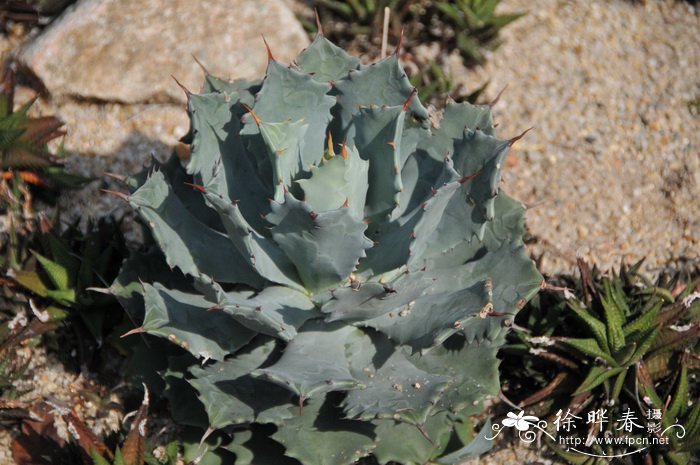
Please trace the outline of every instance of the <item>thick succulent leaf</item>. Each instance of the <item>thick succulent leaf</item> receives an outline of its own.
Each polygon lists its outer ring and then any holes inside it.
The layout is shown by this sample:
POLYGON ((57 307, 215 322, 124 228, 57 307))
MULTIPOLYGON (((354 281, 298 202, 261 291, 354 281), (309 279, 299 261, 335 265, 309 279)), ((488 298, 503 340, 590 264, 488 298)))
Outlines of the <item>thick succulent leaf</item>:
MULTIPOLYGON (((198 399, 196 390, 185 379, 188 369, 195 364, 195 359, 189 354, 167 357, 166 367, 159 373, 165 385, 162 395, 167 400, 170 413, 174 421, 181 425, 188 425, 202 430, 208 427, 207 415, 203 405, 198 399)), ((141 354, 146 358, 150 358, 151 353, 141 354)), ((147 351, 157 350, 157 346, 153 346, 147 351)), ((164 352, 160 352, 161 358, 164 352)))
POLYGON ((4 98, 0 98, 0 102, 1 100, 7 108, 6 113, 3 110, 3 118, 0 119, 0 129, 7 131, 11 129, 21 128, 26 121, 28 111, 34 103, 34 100, 28 102, 20 106, 20 107, 13 111, 13 108, 9 108, 8 104, 10 99, 4 98))
MULTIPOLYGON (((492 251, 498 249, 503 243, 510 242, 516 242, 522 240, 525 233, 525 207, 519 202, 510 197, 505 193, 501 191, 495 200, 494 207, 498 214, 493 220, 487 223, 481 240, 488 251, 492 251)), ((450 213, 446 212, 446 216, 450 213)))
POLYGON ((187 290, 191 288, 191 279, 176 271, 169 268, 163 255, 156 247, 150 247, 145 250, 131 251, 129 257, 124 261, 117 277, 108 290, 115 296, 127 313, 135 326, 137 321, 142 321, 144 316, 143 287, 141 282, 159 282, 164 286, 171 289, 187 290))
POLYGON ((626 319, 626 315, 624 311, 618 304, 614 297, 614 293, 621 292, 611 286, 610 282, 607 279, 604 283, 604 292, 601 301, 603 307, 606 324, 606 331, 607 339, 610 345, 610 349, 614 353, 622 349, 625 345, 625 335, 623 329, 623 325, 626 319))
POLYGON ((592 338, 561 338, 561 342, 581 352, 594 358, 599 358, 606 361, 610 365, 614 366, 618 365, 615 359, 600 346, 596 339, 592 338))
MULTIPOLYGON (((446 267, 457 266, 470 260, 479 254, 487 251, 486 229, 499 227, 491 222, 483 223, 482 216, 475 213, 475 207, 465 200, 462 193, 458 191, 450 200, 444 211, 444 215, 435 227, 433 240, 429 243, 424 257, 431 259, 435 266, 446 267), (481 234, 481 239, 477 236, 481 234)), ((492 242, 493 249, 498 249, 504 241, 500 240, 492 242)), ((511 240, 520 240, 521 234, 511 240)), ((507 236, 508 241, 511 236, 507 236)))
MULTIPOLYGON (((404 126, 403 128, 400 154, 401 166, 405 168, 405 166, 409 159, 414 157, 421 153, 424 155, 429 156, 424 150, 420 148, 424 145, 426 140, 434 137, 433 131, 430 127, 426 127, 419 121, 414 118, 406 118, 404 121, 404 126)), ((431 183, 433 179, 439 175, 444 157, 433 159, 436 164, 437 168, 433 176, 427 181, 431 183)), ((402 168, 402 177, 405 183, 410 182, 405 175, 402 168)))
MULTIPOLYGON (((208 191, 204 194, 209 202, 219 214, 228 234, 228 244, 224 247, 236 250, 244 262, 262 277, 269 281, 302 290, 296 270, 293 264, 273 241, 263 236, 253 229, 243 216, 236 203, 229 202, 217 195, 208 191)), ((225 263, 230 266, 231 262, 225 263)), ((217 277, 217 281, 222 281, 217 277)))
POLYGON ((305 199, 314 210, 318 212, 334 210, 347 203, 347 208, 354 218, 363 218, 368 185, 368 176, 369 162, 360 158, 359 154, 354 147, 347 147, 345 156, 335 156, 329 160, 323 160, 320 165, 311 169, 311 177, 307 179, 302 179, 298 181, 304 191, 305 199))
POLYGON ((463 211, 459 218, 470 221, 467 225, 468 233, 482 237, 485 223, 495 217, 493 201, 497 194, 501 168, 510 142, 492 136, 491 114, 487 107, 477 107, 467 104, 452 104, 447 107, 439 128, 435 130, 432 137, 422 139, 418 146, 418 153, 424 153, 436 160, 441 160, 448 155, 453 157, 456 171, 465 176, 480 173, 477 177, 466 183, 462 190, 464 195, 472 203, 472 208, 461 207, 463 211))
MULTIPOLYGON (((412 152, 407 156, 402 153, 401 176, 403 184, 403 190, 400 194, 399 205, 394 211, 392 216, 393 220, 405 215, 407 211, 412 211, 431 195, 432 190, 435 186, 436 181, 444 170, 444 158, 436 160, 430 156, 423 150, 416 150, 414 145, 412 152)), ((421 132, 425 131, 429 134, 425 137, 430 137, 430 132, 421 128, 412 128, 410 126, 404 130, 404 137, 401 144, 401 149, 404 153, 408 144, 417 144, 419 141, 411 141, 411 134, 415 134, 415 137, 424 137, 421 132)))
POLYGON ((447 447, 452 430, 452 422, 446 412, 441 412, 427 418, 422 428, 423 432, 415 426, 405 423, 388 420, 376 420, 372 422, 376 427, 377 444, 372 453, 381 465, 386 465, 390 463, 399 463, 403 465, 422 465, 429 463, 430 459, 438 455, 447 447))
POLYGON ((417 298, 414 305, 409 310, 396 313, 391 312, 356 324, 375 328, 399 343, 411 345, 415 350, 430 347, 442 341, 465 325, 472 325, 480 310, 489 301, 485 284, 486 276, 482 276, 482 280, 453 291, 442 290, 442 292, 426 294, 417 298))
POLYGON ((444 340, 449 334, 460 332, 465 335, 469 343, 475 340, 480 341, 485 339, 493 341, 505 334, 502 321, 512 317, 540 290, 543 279, 527 252, 520 239, 503 243, 498 249, 492 250, 479 259, 452 270, 434 271, 433 275, 435 279, 434 292, 447 292, 453 289, 469 285, 474 277, 480 276, 484 283, 486 275, 492 279, 492 297, 493 311, 505 315, 499 316, 490 315, 485 318, 472 318, 468 324, 462 324, 457 328, 442 333, 440 338, 444 340))
POLYGON ((235 465, 299 465, 298 461, 284 455, 284 447, 280 444, 267 436, 268 433, 267 428, 253 425, 250 430, 236 430, 232 442, 221 447, 236 454, 235 465))
POLYGON ((255 457, 254 452, 245 444, 252 439, 253 435, 252 430, 241 430, 234 433, 232 441, 223 447, 227 450, 235 454, 236 458, 235 465, 252 465, 255 457))
POLYGON ((371 107, 360 108, 353 121, 353 126, 356 132, 354 140, 355 146, 363 160, 369 161, 368 188, 365 209, 365 217, 371 220, 386 221, 391 213, 398 205, 400 194, 403 188, 400 174, 401 166, 400 146, 402 137, 403 126, 406 115, 402 105, 387 108, 371 107))
POLYGON ((235 93, 226 96, 217 93, 195 95, 188 96, 188 111, 191 119, 193 138, 190 149, 191 154, 187 168, 187 172, 193 176, 196 183, 203 185, 207 185, 208 189, 224 194, 228 194, 227 177, 217 177, 217 183, 211 182, 224 159, 222 152, 226 151, 230 158, 240 157, 243 152, 239 136, 231 129, 237 129, 236 106, 240 107, 239 102, 239 95, 235 93))
POLYGON ((600 348, 609 351, 609 345, 607 341, 606 328, 605 323, 592 314, 591 309, 588 308, 579 301, 567 301, 567 306, 583 321, 595 338, 600 348))
MULTIPOLYGON (((631 342, 624 346, 618 351, 614 352, 613 355, 615 359, 618 363, 615 364, 615 366, 622 366, 626 367, 627 362, 631 360, 637 348, 637 342, 629 341, 631 342)), ((656 335, 650 334, 648 335, 653 337, 656 335)))
POLYGON ((440 252, 437 260, 431 259, 426 271, 416 270, 390 284, 363 283, 357 291, 352 287, 336 289, 333 293, 335 298, 324 305, 323 311, 329 314, 329 321, 341 319, 375 327, 401 342, 410 344, 417 348, 439 342, 456 332, 463 332, 470 340, 486 338, 490 339, 501 333, 501 319, 496 317, 478 318, 477 314, 487 302, 485 282, 490 278, 493 283, 493 310, 502 313, 515 312, 538 290, 542 279, 523 248, 518 246, 522 229, 522 207, 504 197, 509 206, 517 207, 511 222, 494 223, 482 243, 475 239, 471 252, 454 263, 450 254, 457 255, 455 251, 449 249, 440 252), (463 265, 464 261, 474 257, 478 253, 483 256, 479 259, 463 265), (502 241, 511 235, 517 236, 504 245, 502 241), (468 295, 472 295, 473 301, 462 301, 468 295), (442 269, 446 263, 450 268, 442 269))
POLYGON ((266 381, 253 378, 250 373, 270 360, 275 355, 276 341, 269 339, 247 349, 245 353, 238 352, 234 358, 201 368, 195 367, 190 370, 194 378, 188 381, 199 392, 199 397, 208 415, 210 428, 217 429, 232 425, 238 425, 255 422, 279 424, 283 421, 292 417, 291 393, 287 390, 266 381))
POLYGON ((159 284, 152 285, 144 283, 145 318, 143 324, 144 330, 150 334, 166 338, 184 348, 197 357, 206 359, 223 360, 225 356, 238 350, 245 345, 255 336, 254 332, 244 327, 231 317, 225 314, 206 311, 214 304, 201 296, 168 289, 159 284))
MULTIPOLYGON (((335 99, 327 94, 330 88, 329 84, 316 81, 311 76, 271 60, 268 65, 267 72, 260 91, 258 92, 253 110, 262 123, 277 123, 302 120, 309 128, 300 146, 303 167, 318 164, 322 158, 326 134, 325 129, 331 119, 330 109, 335 103, 335 99)), ((258 125, 251 115, 245 117, 245 126, 241 134, 254 134, 258 132, 258 125)))
POLYGON ((64 266, 70 275, 74 275, 79 272, 81 263, 78 257, 74 256, 63 239, 53 234, 47 234, 46 238, 52 259, 64 266))
POLYGON ((642 357, 644 357, 649 349, 656 340, 660 330, 658 327, 653 327, 639 333, 635 333, 635 337, 631 345, 637 348, 635 348, 630 356, 624 363, 628 365, 636 364, 642 357))
POLYGON ((227 465, 233 463, 233 458, 228 451, 229 449, 223 445, 224 439, 224 435, 212 434, 202 442, 202 432, 201 428, 187 428, 177 432, 179 447, 174 447, 176 459, 174 463, 180 462, 179 455, 183 463, 190 464, 196 463, 198 465, 227 465), (177 449, 181 449, 181 455, 179 453, 177 449))
MULTIPOLYGON (((191 154, 187 168, 187 172, 193 175, 193 183, 205 186, 210 191, 223 196, 227 199, 241 201, 241 208, 245 218, 257 228, 263 225, 259 215, 268 207, 266 200, 272 193, 269 182, 271 174, 263 169, 268 166, 263 162, 264 154, 260 153, 256 155, 246 150, 239 134, 242 126, 240 119, 247 111, 241 103, 239 93, 213 94, 191 95, 188 100, 188 108, 191 116, 193 140, 190 148, 191 154), (267 176, 261 180, 262 170, 267 176)), ((172 179, 170 184, 175 185, 176 180, 172 179)), ((196 193, 202 202, 201 193, 196 193)))
POLYGON ((501 318, 485 316, 481 319, 480 314, 487 303, 492 303, 494 312, 514 314, 540 287, 541 277, 521 244, 517 243, 508 243, 476 260, 450 269, 432 269, 430 262, 425 271, 414 271, 429 279, 434 279, 431 291, 416 299, 410 311, 396 316, 389 313, 360 323, 381 331, 399 343, 408 344, 417 349, 427 348, 443 341, 456 332, 463 332, 471 343, 474 339, 492 339, 501 333, 501 318), (488 280, 492 283, 492 297, 489 297, 488 280))
POLYGON ((44 256, 34 251, 33 254, 53 284, 53 286, 59 290, 67 290, 71 285, 71 276, 66 268, 60 263, 55 262, 44 256))
POLYGON ((611 368, 606 366, 594 366, 589 370, 588 374, 574 393, 574 395, 578 395, 590 391, 614 376, 615 376, 628 369, 624 367, 611 368))
MULTIPOLYGON (((151 157, 150 164, 145 164, 142 170, 124 180, 124 184, 133 192, 139 189, 151 176, 155 172, 161 172, 175 194, 190 212, 207 225, 212 226, 210 222, 201 217, 199 213, 204 213, 207 218, 212 216, 210 209, 205 208, 206 205, 201 195, 186 184, 194 182, 193 178, 188 174, 177 154, 173 153, 165 162, 161 162, 154 156, 151 157)), ((214 213, 213 217, 217 217, 214 213)))
POLYGON ((255 296, 253 296, 246 292, 217 292, 217 303, 224 311, 245 326, 257 332, 280 338, 286 341, 292 340, 297 334, 297 330, 308 320, 319 315, 315 309, 315 305, 306 294, 283 286, 268 286, 255 296))
POLYGON ((178 267, 183 273, 199 278, 206 276, 215 276, 217 281, 247 284, 256 288, 262 284, 262 279, 247 263, 236 249, 231 247, 227 236, 208 227, 194 217, 174 194, 161 172, 154 172, 142 186, 129 197, 129 202, 149 226, 154 238, 163 252, 170 267, 178 267))
POLYGON ((474 438, 469 444, 458 450, 437 459, 437 463, 445 465, 457 465, 486 453, 493 447, 493 441, 487 438, 493 434, 491 427, 491 419, 489 418, 482 427, 477 437, 474 438))
MULTIPOLYGON (((488 135, 479 130, 465 130, 463 138, 455 143, 454 161, 455 169, 463 175, 470 175, 478 173, 476 177, 464 184, 463 191, 467 199, 475 204, 476 208, 474 213, 483 216, 483 222, 492 221, 495 215, 494 208, 494 200, 498 193, 498 187, 500 182, 501 170, 507 151, 510 146, 510 141, 499 139, 488 135)), ((483 229, 475 233, 481 237, 483 233, 483 229)))
POLYGON ((351 374, 367 386, 363 389, 349 391, 342 405, 348 417, 365 420, 378 419, 391 419, 423 427, 428 416, 444 391, 449 385, 451 380, 449 376, 429 373, 418 368, 407 359, 403 348, 395 346, 383 336, 375 334, 373 338, 368 335, 350 341, 346 348, 346 353, 349 360, 351 374))
POLYGON ((655 302, 651 308, 647 309, 634 319, 623 326, 623 332, 626 338, 637 332, 646 331, 657 323, 657 318, 664 302, 660 299, 655 302))
MULTIPOLYGON (((355 115, 359 112, 359 107, 374 106, 401 106, 409 100, 413 88, 396 55, 392 55, 376 63, 357 71, 352 71, 343 79, 335 82, 334 91, 338 96, 337 116, 339 127, 337 132, 332 135, 337 140, 343 140, 355 115)), ((410 103, 410 113, 420 120, 427 121, 429 115, 428 111, 415 96, 410 103)), ((349 139, 351 134, 347 134, 349 139)))
POLYGON ((427 151, 434 159, 440 160, 447 156, 452 156, 455 152, 455 144, 463 137, 465 130, 469 130, 474 131, 479 130, 488 135, 493 135, 493 121, 490 107, 486 106, 477 106, 467 103, 462 103, 450 102, 446 106, 438 128, 433 131, 433 136, 430 141, 425 140, 421 147, 427 151))
MULTIPOLYGON (((110 462, 101 455, 93 448, 90 453, 92 462, 93 462, 93 465, 111 465, 110 462)), ((116 451, 119 452, 119 450, 116 451)))
POLYGON ((327 321, 331 322, 339 320, 350 321, 362 321, 377 317, 393 311, 395 317, 402 311, 410 311, 416 299, 428 290, 433 281, 418 274, 405 273, 386 283, 370 282, 361 284, 359 288, 352 285, 336 289, 332 291, 333 298, 323 305, 322 311, 328 315, 327 321))
POLYGON ((613 399, 619 398, 621 392, 624 386, 627 376, 627 372, 620 372, 616 377, 614 381, 611 394, 609 394, 610 398, 613 399))
POLYGON ((255 96, 260 89, 262 84, 262 80, 247 80, 245 79, 225 80, 207 73, 201 91, 202 94, 218 92, 230 95, 237 93, 242 103, 253 106, 255 96))
POLYGON ((43 169, 43 170, 50 185, 58 189, 78 189, 84 186, 88 183, 94 180, 94 178, 87 178, 79 175, 68 173, 65 170, 64 166, 60 165, 56 166, 50 166, 43 169))
POLYGON ((68 289, 64 290, 46 290, 46 297, 52 299, 62 305, 69 306, 76 303, 76 293, 74 289, 68 289))
POLYGON ((304 169, 304 163, 301 150, 302 145, 309 127, 303 120, 274 123, 260 122, 259 129, 266 147, 272 168, 272 175, 271 184, 275 186, 274 197, 275 201, 281 201, 286 190, 304 169))
POLYGON ((276 383, 292 391, 302 399, 320 396, 324 393, 332 391, 342 391, 365 387, 362 383, 351 375, 344 346, 354 340, 362 337, 362 332, 354 327, 341 324, 326 324, 318 320, 312 320, 305 325, 294 339, 290 341, 281 358, 274 364, 266 368, 255 370, 253 375, 276 383))
POLYGON ((349 55, 343 50, 332 43, 321 34, 317 34, 313 41, 307 48, 303 50, 295 60, 297 67, 302 71, 312 76, 315 80, 323 82, 336 81, 346 76, 350 70, 356 70, 360 68, 360 62, 359 58, 349 55))
POLYGON ((665 412, 668 419, 675 419, 684 414, 687 409, 688 411, 690 406, 689 399, 688 370, 687 365, 683 365, 681 368, 671 397, 672 399, 665 412))
MULTIPOLYGON (((501 169, 511 142, 486 135, 480 131, 474 131, 466 130, 462 139, 455 143, 455 153, 454 157, 455 169, 465 175, 479 173, 476 177, 465 184, 463 190, 466 198, 476 206, 473 215, 481 215, 476 220, 491 221, 495 217, 494 200, 498 193, 498 186, 501 181, 501 169)), ((481 238, 483 234, 483 228, 474 232, 481 238)))
POLYGON ((343 419, 341 410, 334 405, 331 396, 318 398, 310 400, 299 415, 279 426, 277 432, 272 436, 274 440, 282 444, 286 449, 285 455, 295 458, 305 465, 348 465, 354 463, 371 452, 374 447, 374 439, 373 427, 369 423, 353 420, 343 419))
POLYGON ((424 256, 424 252, 431 242, 435 226, 440 220, 447 206, 463 184, 459 176, 452 166, 450 159, 446 159, 443 166, 443 170, 436 182, 431 194, 419 205, 412 211, 395 221, 385 225, 380 224, 372 225, 370 229, 372 239, 377 243, 373 249, 369 251, 367 259, 361 263, 360 269, 365 273, 371 270, 372 274, 379 274, 399 267, 405 264, 412 265, 419 262, 424 256))
POLYGON ((26 289, 42 297, 47 297, 50 290, 41 278, 41 277, 37 272, 33 271, 19 270, 15 271, 10 269, 7 274, 17 283, 26 289))
POLYGON ((479 224, 470 220, 474 207, 464 200, 461 195, 454 195, 445 209, 444 214, 435 228, 435 232, 425 251, 425 257, 430 259, 435 267, 451 267, 463 264, 478 255, 500 249, 503 243, 520 241, 524 233, 524 207, 501 191, 495 201, 495 209, 497 213, 494 220, 485 224, 483 236, 481 240, 473 235, 473 231, 480 228, 479 224))
POLYGON ((449 376, 455 381, 445 391, 439 401, 438 407, 453 413, 460 412, 483 400, 488 396, 496 395, 500 387, 498 376, 498 367, 499 361, 497 357, 498 345, 493 343, 468 344, 463 336, 455 335, 443 344, 426 353, 415 353, 410 357, 410 361, 423 370, 449 376))
POLYGON ((266 219, 272 223, 272 237, 294 264, 305 287, 313 292, 326 289, 346 280, 357 264, 359 259, 365 257, 365 250, 372 247, 372 243, 364 235, 367 225, 360 219, 353 216, 346 207, 319 213, 313 212, 309 205, 294 198, 291 194, 286 193, 282 204, 273 203, 271 212, 266 219))
POLYGON ((48 169, 54 162, 49 155, 22 141, 13 141, 13 145, 3 150, 0 162, 3 166, 10 167, 16 169, 31 169, 35 170, 44 169, 48 169))

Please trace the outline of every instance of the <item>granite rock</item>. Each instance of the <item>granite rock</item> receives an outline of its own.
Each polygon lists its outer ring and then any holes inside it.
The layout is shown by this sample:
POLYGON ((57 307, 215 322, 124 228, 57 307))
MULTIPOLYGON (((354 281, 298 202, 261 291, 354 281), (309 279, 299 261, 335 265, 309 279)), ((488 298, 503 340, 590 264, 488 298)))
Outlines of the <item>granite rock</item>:
POLYGON ((256 78, 264 74, 268 56, 262 39, 264 35, 278 61, 289 61, 308 44, 308 37, 283 0, 209 0, 205 1, 177 0, 81 0, 70 7, 39 36, 25 46, 19 55, 20 62, 36 76, 53 97, 124 103, 145 103, 184 102, 184 95, 172 79, 171 74, 190 89, 198 90, 203 75, 192 57, 197 57, 214 74, 226 77, 256 78))

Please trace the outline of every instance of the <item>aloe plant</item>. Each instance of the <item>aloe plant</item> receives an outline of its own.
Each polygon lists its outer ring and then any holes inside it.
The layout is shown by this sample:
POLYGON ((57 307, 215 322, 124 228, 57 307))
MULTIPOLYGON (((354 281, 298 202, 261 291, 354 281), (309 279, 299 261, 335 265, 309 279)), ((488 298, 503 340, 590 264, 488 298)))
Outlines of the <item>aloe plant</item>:
POLYGON ((496 354, 514 314, 539 290, 542 279, 522 244, 524 207, 499 190, 501 170, 507 150, 516 140, 495 137, 490 107, 452 103, 434 127, 395 54, 367 67, 319 35, 290 68, 270 58, 265 80, 226 82, 208 74, 201 94, 186 91, 192 126, 189 137, 191 156, 185 169, 175 157, 124 180, 128 193, 115 193, 134 207, 149 234, 151 246, 134 253, 111 288, 132 316, 144 322, 127 334, 141 333, 171 343, 166 392, 184 422, 230 434, 237 464, 266 463, 259 454, 274 463, 349 464, 371 454, 381 463, 455 463, 484 450, 480 441, 461 448, 460 437, 467 443, 473 415, 482 400, 499 392, 496 354))
MULTIPOLYGON (((698 337, 700 333, 700 303, 693 293, 698 287, 699 279, 679 272, 669 278, 662 274, 654 283, 640 272, 641 262, 607 275, 579 260, 579 276, 559 276, 552 281, 557 284, 536 297, 519 316, 505 348, 504 372, 508 373, 505 392, 511 397, 529 388, 527 394, 515 399, 521 407, 530 409, 541 416, 553 417, 558 410, 576 413, 606 410, 610 419, 631 407, 637 418, 645 418, 650 408, 660 412, 662 431, 677 422, 686 428, 686 437, 675 437, 676 431, 666 432, 671 441, 667 447, 654 447, 629 459, 634 463, 688 464, 692 452, 697 451, 700 425, 697 394, 688 382, 689 372, 697 372, 700 368, 698 337)), ((572 463, 601 464, 608 461, 567 452, 554 444, 550 444, 559 455, 572 463)), ((598 454, 612 455, 615 448, 592 444, 598 454)), ((590 436, 601 435, 587 425, 582 425, 590 436)), ((618 430, 609 427, 609 435, 620 435, 618 430)))
POLYGON ((640 377, 646 403, 642 406, 648 409, 656 409, 662 413, 658 428, 669 440, 669 444, 652 447, 647 456, 652 459, 654 464, 665 464, 684 465, 690 463, 700 450, 700 403, 697 396, 697 386, 692 386, 689 377, 689 368, 686 363, 682 363, 675 377, 675 382, 667 386, 667 392, 663 392, 653 382, 648 373, 643 371, 640 377), (675 426, 680 425, 682 429, 675 426))
POLYGON ((450 25, 454 32, 453 37, 449 39, 451 45, 455 46, 462 56, 466 64, 471 65, 481 63, 485 60, 484 50, 494 50, 500 46, 499 33, 502 28, 522 17, 525 13, 521 12, 500 14, 495 12, 501 0, 458 0, 454 1, 440 1, 434 2, 434 6, 440 13, 441 20, 450 25))
MULTIPOLYGON (((312 5, 320 11, 323 18, 328 14, 336 16, 345 23, 343 29, 349 29, 344 32, 337 28, 336 34, 347 37, 355 37, 359 35, 371 36, 377 33, 381 26, 384 9, 389 8, 395 13, 408 9, 417 2, 413 0, 315 0, 312 5)), ((315 26, 307 21, 301 22, 308 31, 315 31, 315 26)))
POLYGON ((456 100, 474 102, 484 87, 469 92, 460 85, 456 85, 452 77, 444 71, 445 65, 440 57, 425 59, 416 46, 420 44, 429 44, 438 46, 440 56, 445 57, 454 50, 460 54, 464 65, 469 67, 485 63, 487 51, 496 50, 501 45, 500 30, 525 15, 525 12, 504 13, 498 12, 500 0, 469 0, 447 1, 401 0, 315 0, 309 3, 316 8, 316 25, 310 11, 308 15, 299 15, 300 22, 311 35, 323 26, 329 38, 343 46, 362 51, 371 57, 378 56, 380 39, 384 25, 383 21, 385 8, 390 9, 388 38, 400 41, 406 38, 405 58, 413 62, 407 69, 412 83, 417 86, 422 102, 442 107, 448 94, 456 100))
POLYGON ((36 243, 36 250, 32 250, 32 259, 28 260, 20 270, 11 270, 9 274, 18 286, 32 295, 31 304, 38 313, 46 312, 63 317, 72 316, 79 318, 93 338, 97 341, 101 341, 104 334, 104 321, 122 317, 117 311, 119 306, 112 296, 102 294, 92 291, 91 288, 103 288, 115 278, 126 252, 125 242, 121 232, 121 222, 105 216, 96 222, 89 221, 83 232, 77 222, 62 232, 53 231, 39 237, 36 243))
MULTIPOLYGON (((384 9, 389 8, 391 12, 391 33, 397 37, 401 28, 405 26, 409 38, 414 41, 437 42, 449 50, 457 50, 468 67, 484 62, 486 50, 493 50, 500 46, 499 34, 501 29, 524 16, 525 12, 505 13, 496 13, 502 0, 464 0, 431 2, 416 0, 316 0, 311 3, 318 9, 320 16, 333 39, 364 44, 367 38, 377 40, 381 32, 384 9), (335 26, 337 22, 345 23, 341 27, 335 26)), ((315 31, 317 26, 306 18, 300 17, 304 26, 310 32, 315 31)))
POLYGON ((10 181, 17 177, 28 184, 46 188, 75 188, 85 183, 88 179, 66 173, 62 165, 61 154, 53 154, 48 148, 47 143, 64 135, 63 122, 52 116, 34 118, 27 115, 35 100, 33 100, 23 105, 15 111, 14 106, 15 75, 9 68, 2 77, 2 88, 0 88, 0 168, 3 180, 10 181))
POLYGON ((29 116, 29 110, 35 101, 31 101, 14 110, 15 75, 9 67, 1 77, 0 98, 0 210, 7 215, 7 227, 0 231, 0 249, 3 253, 0 257, 0 265, 4 268, 19 269, 28 256, 26 245, 32 241, 32 233, 41 228, 32 204, 36 196, 48 202, 53 202, 59 189, 80 187, 90 180, 83 177, 67 173, 64 168, 62 148, 55 153, 48 148, 48 143, 64 135, 63 122, 52 116, 34 118, 29 116))
POLYGON ((149 394, 146 389, 141 406, 134 414, 127 429, 120 436, 119 444, 112 450, 99 440, 91 444, 81 444, 84 451, 89 452, 92 465, 176 465, 186 463, 190 464, 201 463, 205 465, 222 465, 226 463, 233 463, 232 456, 224 451, 217 453, 209 450, 213 440, 199 442, 198 437, 193 437, 190 430, 179 431, 178 439, 174 439, 157 446, 150 432, 148 415, 150 404, 149 394))

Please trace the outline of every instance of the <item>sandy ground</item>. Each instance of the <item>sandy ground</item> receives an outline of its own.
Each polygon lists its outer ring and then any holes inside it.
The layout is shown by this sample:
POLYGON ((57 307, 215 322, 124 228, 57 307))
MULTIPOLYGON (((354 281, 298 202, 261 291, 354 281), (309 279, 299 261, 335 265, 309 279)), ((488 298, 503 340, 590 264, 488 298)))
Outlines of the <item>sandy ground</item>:
POLYGON ((533 125, 533 130, 515 146, 510 169, 504 176, 504 189, 532 207, 526 219, 532 233, 542 241, 535 250, 547 252, 542 266, 546 272, 565 271, 580 254, 605 268, 619 264, 621 257, 631 261, 647 256, 646 265, 651 268, 680 257, 700 258, 700 117, 689 102, 700 97, 700 15, 686 2, 567 1, 542 0, 534 8, 528 0, 503 0, 502 11, 528 11, 527 15, 503 30, 504 45, 493 54, 484 67, 465 72, 454 66, 453 73, 472 88, 491 78, 489 93, 494 97, 501 88, 509 86, 494 110, 501 137, 512 136, 533 125))

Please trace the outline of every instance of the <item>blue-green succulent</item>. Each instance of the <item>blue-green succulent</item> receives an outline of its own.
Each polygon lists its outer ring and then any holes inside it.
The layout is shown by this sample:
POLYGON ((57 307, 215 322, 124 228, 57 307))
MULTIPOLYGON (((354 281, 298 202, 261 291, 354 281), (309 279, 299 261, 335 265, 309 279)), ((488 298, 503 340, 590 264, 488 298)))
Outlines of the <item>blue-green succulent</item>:
MULTIPOLYGON (((380 464, 456 463, 483 450, 483 441, 463 445, 479 402, 499 392, 497 353, 514 314, 539 290, 542 279, 523 247, 524 207, 498 189, 505 155, 515 140, 495 137, 490 107, 451 103, 440 118, 421 104, 395 54, 367 67, 319 35, 290 67, 271 58, 264 80, 228 82, 207 74, 201 94, 188 93, 190 157, 185 168, 175 156, 125 180, 130 193, 123 195, 149 230, 151 247, 134 253, 111 288, 131 314, 144 320, 130 333, 145 333, 175 344, 184 355, 173 357, 164 378, 191 390, 205 427, 228 434, 238 463, 301 463, 307 465, 344 465, 372 454, 380 464)), ((194 424, 195 413, 180 417, 194 424)), ((171 400, 178 396, 169 384, 171 400)))

